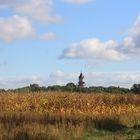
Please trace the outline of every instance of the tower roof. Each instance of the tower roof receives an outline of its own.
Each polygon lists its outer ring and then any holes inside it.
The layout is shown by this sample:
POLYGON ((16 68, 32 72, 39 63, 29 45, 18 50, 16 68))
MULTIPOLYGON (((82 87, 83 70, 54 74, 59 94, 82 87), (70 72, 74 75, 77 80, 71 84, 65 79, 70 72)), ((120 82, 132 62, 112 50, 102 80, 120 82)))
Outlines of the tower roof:
POLYGON ((84 78, 84 76, 82 72, 81 71, 79 78, 84 78))

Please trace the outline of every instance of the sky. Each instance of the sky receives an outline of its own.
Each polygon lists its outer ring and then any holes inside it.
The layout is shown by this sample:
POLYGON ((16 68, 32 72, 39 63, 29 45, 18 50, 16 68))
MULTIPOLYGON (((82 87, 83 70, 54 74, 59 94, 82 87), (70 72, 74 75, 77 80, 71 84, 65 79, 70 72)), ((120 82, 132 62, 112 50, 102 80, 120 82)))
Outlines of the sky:
POLYGON ((0 88, 5 88, 5 89, 21 87, 34 83, 36 83, 42 86, 57 85, 55 84, 64 85, 70 82, 77 84, 79 73, 82 71, 85 77, 86 86, 113 86, 130 87, 135 83, 140 83, 140 5, 140 1, 136 0, 83 0, 6 0, 0 0, 0 88))

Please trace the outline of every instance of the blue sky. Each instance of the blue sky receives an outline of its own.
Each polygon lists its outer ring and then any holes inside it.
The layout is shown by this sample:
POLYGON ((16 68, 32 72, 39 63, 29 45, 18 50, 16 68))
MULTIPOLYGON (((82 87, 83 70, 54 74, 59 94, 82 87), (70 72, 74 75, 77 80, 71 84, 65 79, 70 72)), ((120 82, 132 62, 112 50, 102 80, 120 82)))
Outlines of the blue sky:
POLYGON ((140 1, 116 0, 115 1, 109 0, 12 0, 6 0, 4 1, 0 0, 0 88, 13 88, 25 86, 31 83, 37 83, 46 86, 56 84, 65 84, 69 82, 73 82, 77 83, 77 79, 79 72, 83 71, 87 86, 100 86, 98 85, 107 86, 112 86, 110 85, 129 87, 134 83, 140 83, 140 66, 139 62, 140 58, 140 1))

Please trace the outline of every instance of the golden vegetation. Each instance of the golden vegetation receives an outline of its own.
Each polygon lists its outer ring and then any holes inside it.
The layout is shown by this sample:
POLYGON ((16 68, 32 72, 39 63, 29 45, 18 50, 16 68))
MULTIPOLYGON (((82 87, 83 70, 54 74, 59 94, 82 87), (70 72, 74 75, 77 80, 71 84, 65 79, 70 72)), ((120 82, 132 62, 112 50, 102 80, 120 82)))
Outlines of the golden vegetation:
MULTIPOLYGON (((139 133, 140 119, 140 96, 132 94, 86 94, 64 93, 38 93, 26 94, 4 93, 0 95, 0 139, 18 140, 19 139, 27 139, 44 139, 57 140, 61 139, 68 140, 73 140, 94 139, 95 130, 104 130, 112 132, 111 136, 109 132, 109 139, 116 137, 116 133, 122 129, 131 128, 131 129, 135 128, 137 133, 139 133)), ((128 137, 127 133, 124 133, 119 135, 119 136, 127 139, 128 137)), ((104 134, 104 139, 108 139, 107 133, 105 136, 104 134)), ((139 138, 138 134, 135 135, 139 138)))

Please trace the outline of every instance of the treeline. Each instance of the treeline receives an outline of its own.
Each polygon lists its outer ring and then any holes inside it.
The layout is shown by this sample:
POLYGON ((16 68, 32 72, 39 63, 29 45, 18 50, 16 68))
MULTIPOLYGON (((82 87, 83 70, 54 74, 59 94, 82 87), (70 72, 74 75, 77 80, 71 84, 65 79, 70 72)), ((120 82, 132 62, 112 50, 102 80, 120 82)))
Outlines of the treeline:
POLYGON ((49 86, 47 89, 50 91, 62 91, 75 92, 90 93, 105 93, 103 92, 110 93, 127 93, 131 91, 127 88, 115 87, 114 86, 108 87, 101 87, 103 86, 95 87, 80 87, 76 85, 72 84, 74 83, 69 83, 65 86, 57 86, 59 85, 53 86, 49 86))
POLYGON ((61 92, 73 92, 90 93, 119 93, 124 94, 132 92, 138 94, 140 94, 140 84, 134 84, 131 89, 127 88, 117 87, 113 86, 107 87, 98 86, 98 87, 93 86, 91 87, 80 87, 76 85, 73 83, 69 83, 64 86, 57 85, 45 87, 42 87, 37 84, 32 84, 29 86, 21 88, 19 88, 12 90, 13 89, 7 90, 1 89, 0 92, 12 92, 19 93, 40 92, 46 92, 50 91, 61 92))

